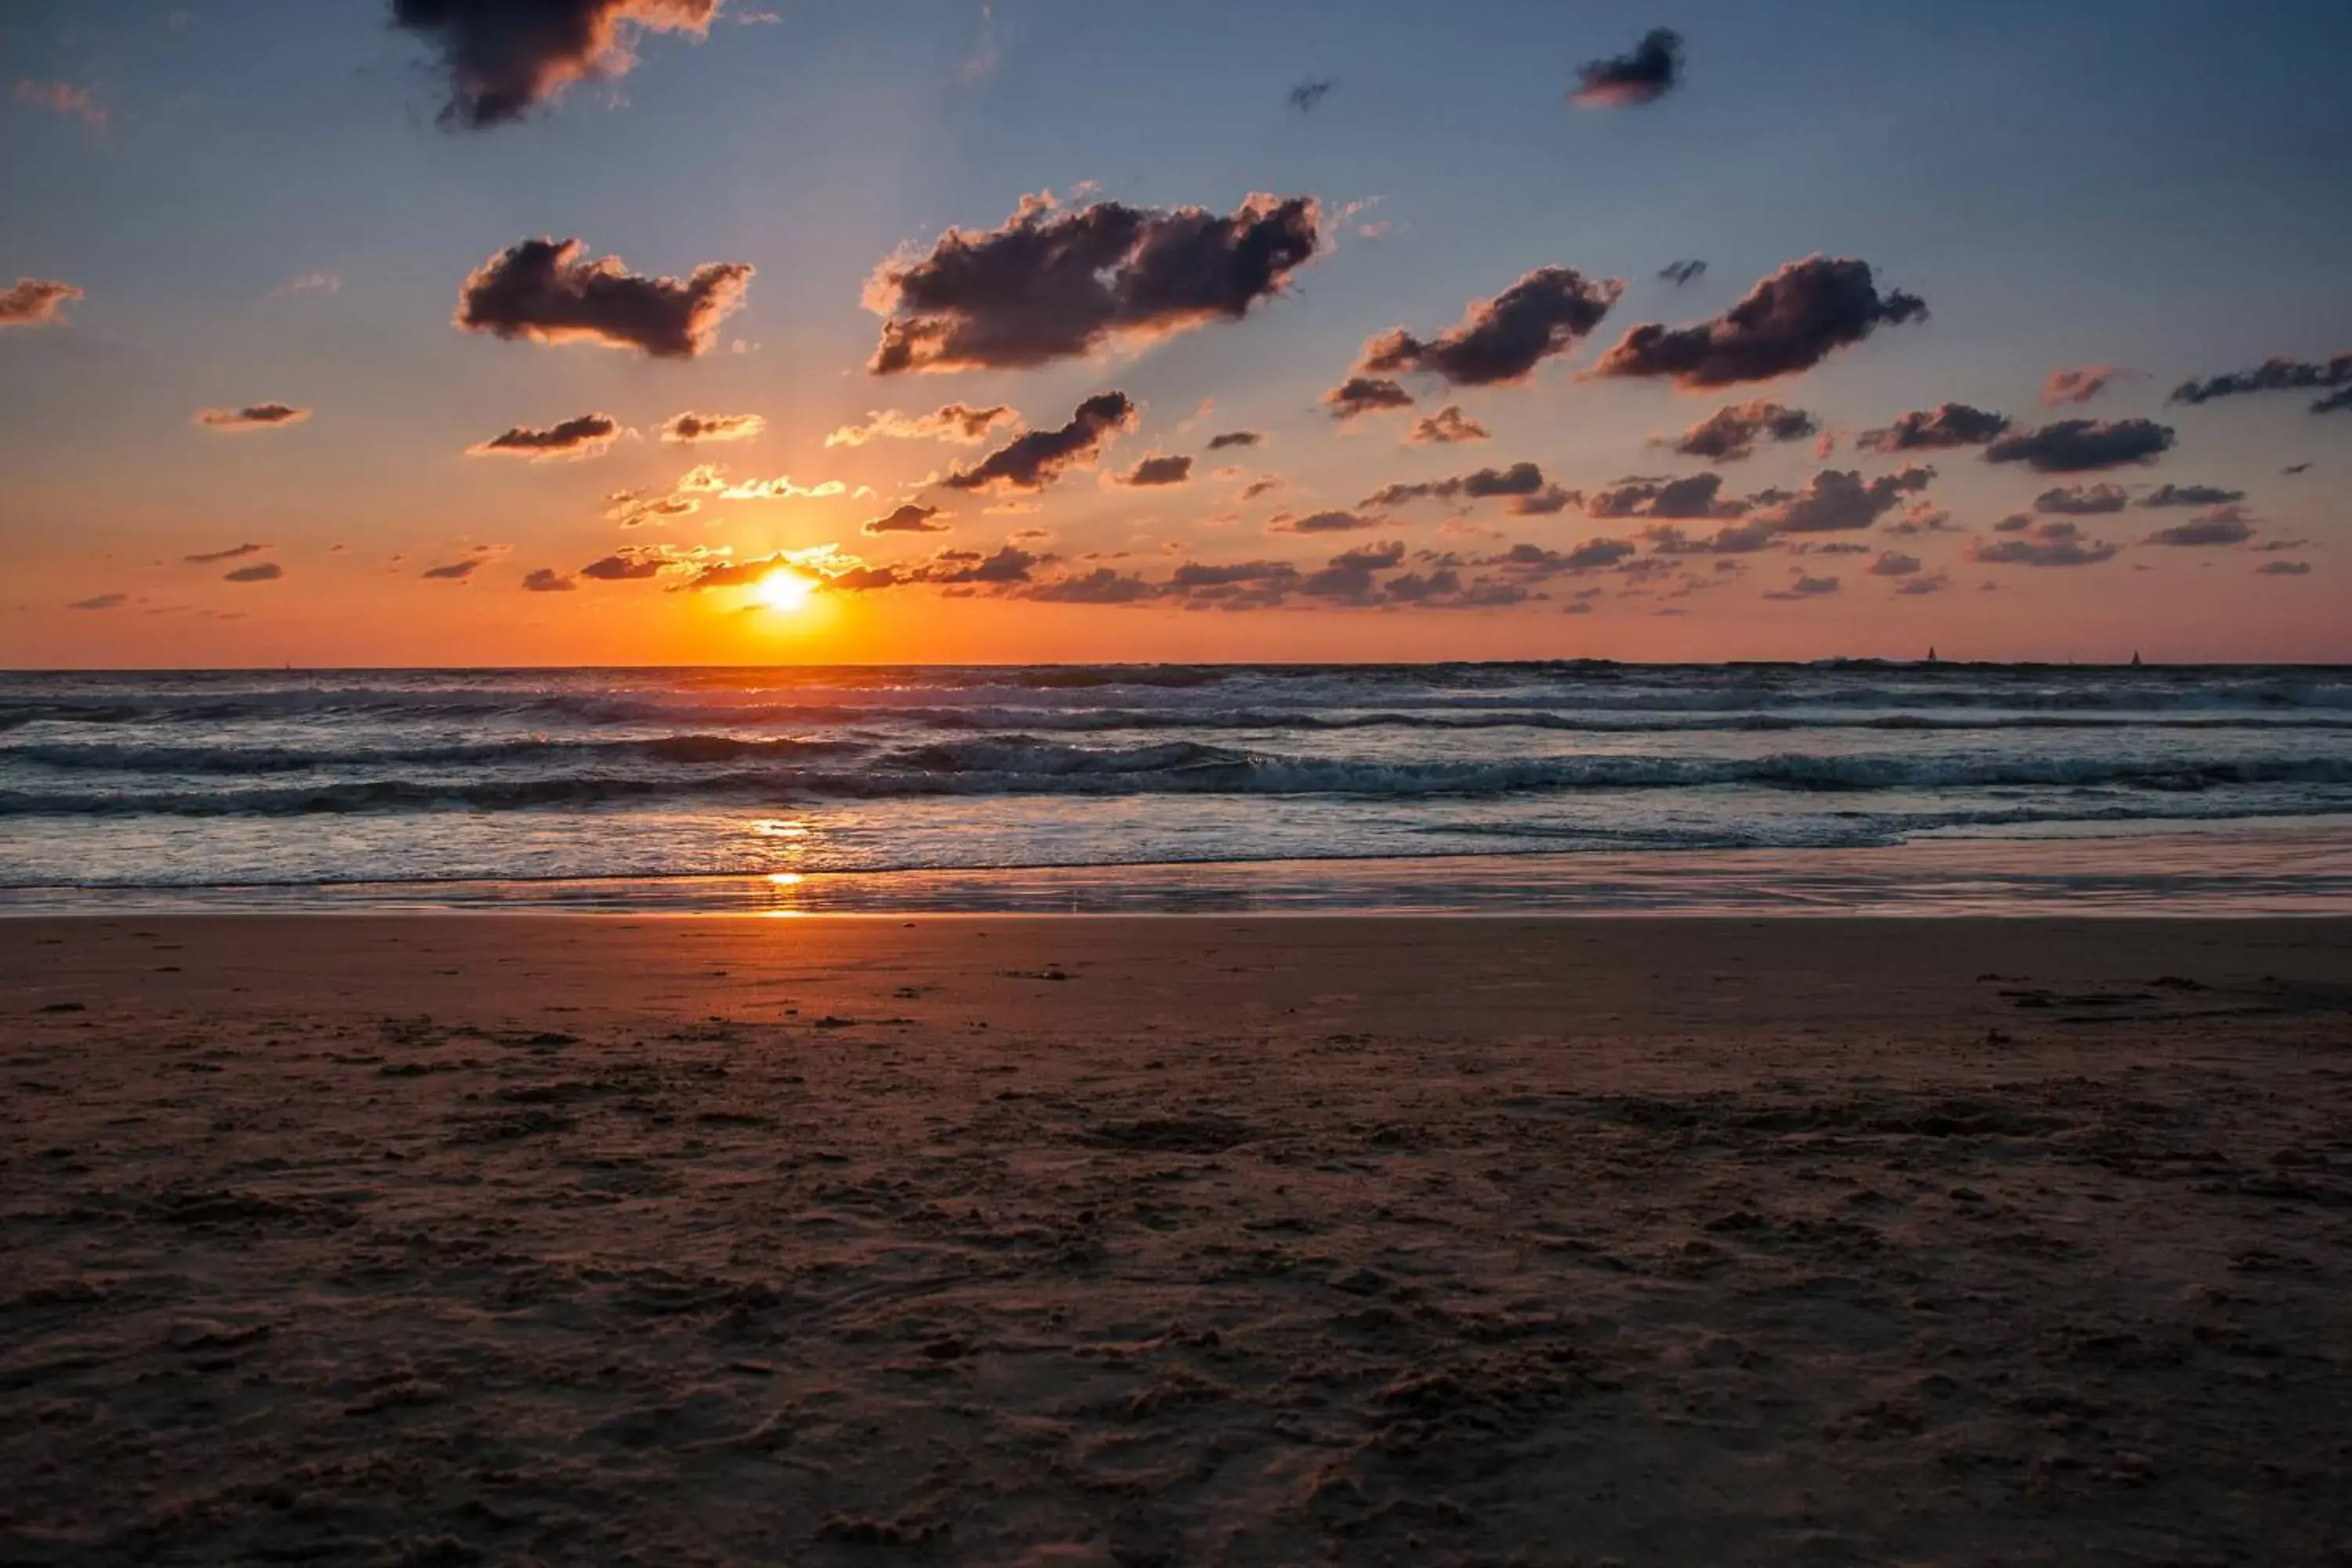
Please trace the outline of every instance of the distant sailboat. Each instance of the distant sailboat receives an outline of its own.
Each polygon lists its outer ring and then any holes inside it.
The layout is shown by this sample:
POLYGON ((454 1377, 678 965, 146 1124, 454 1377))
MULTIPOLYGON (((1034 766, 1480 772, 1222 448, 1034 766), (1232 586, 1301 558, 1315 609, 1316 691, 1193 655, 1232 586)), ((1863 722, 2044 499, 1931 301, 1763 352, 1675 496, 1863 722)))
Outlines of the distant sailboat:
POLYGON ((2141 668, 2143 663, 2139 651, 2135 650, 2129 662, 2130 668, 2141 668))

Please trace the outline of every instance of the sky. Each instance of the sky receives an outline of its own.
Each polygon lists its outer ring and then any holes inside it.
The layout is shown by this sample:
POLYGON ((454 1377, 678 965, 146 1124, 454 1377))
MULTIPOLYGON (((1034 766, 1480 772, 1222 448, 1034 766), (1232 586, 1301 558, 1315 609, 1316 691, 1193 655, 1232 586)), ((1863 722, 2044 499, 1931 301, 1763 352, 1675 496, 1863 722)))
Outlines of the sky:
POLYGON ((1921 7, 1858 0, 1428 4, 1106 5, 1050 0, 7 0, 0 28, 0 664, 13 668, 1828 657, 2352 660, 2352 269, 2351 9, 2337 0, 2085 0, 1921 7))

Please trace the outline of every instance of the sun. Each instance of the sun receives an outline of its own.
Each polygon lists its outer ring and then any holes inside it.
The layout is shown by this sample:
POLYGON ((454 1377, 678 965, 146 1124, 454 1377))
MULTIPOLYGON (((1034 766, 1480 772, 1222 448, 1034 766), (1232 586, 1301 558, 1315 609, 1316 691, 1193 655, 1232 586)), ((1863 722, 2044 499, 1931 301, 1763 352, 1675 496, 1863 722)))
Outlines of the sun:
POLYGON ((787 569, 780 569, 768 574, 754 585, 753 594, 757 601, 769 609, 784 613, 796 612, 808 606, 815 585, 813 580, 802 573, 787 569))

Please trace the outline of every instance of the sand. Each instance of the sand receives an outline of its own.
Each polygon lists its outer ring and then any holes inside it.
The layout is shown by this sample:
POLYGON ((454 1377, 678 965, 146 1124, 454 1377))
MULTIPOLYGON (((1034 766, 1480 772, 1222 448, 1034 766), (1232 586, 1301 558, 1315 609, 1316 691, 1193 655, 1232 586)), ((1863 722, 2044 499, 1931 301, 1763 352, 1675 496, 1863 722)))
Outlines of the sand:
POLYGON ((649 921, 483 918, 20 921, 0 923, 0 1563, 2342 1563, 2352 1559, 2352 922, 1960 922, 1222 920, 649 921))

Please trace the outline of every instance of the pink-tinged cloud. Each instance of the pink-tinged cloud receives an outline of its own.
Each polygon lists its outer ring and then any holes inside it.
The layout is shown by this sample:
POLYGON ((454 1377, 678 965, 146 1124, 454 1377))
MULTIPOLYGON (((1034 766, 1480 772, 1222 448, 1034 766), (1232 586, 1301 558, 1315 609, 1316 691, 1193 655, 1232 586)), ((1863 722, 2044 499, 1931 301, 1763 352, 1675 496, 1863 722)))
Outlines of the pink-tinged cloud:
POLYGON ((929 252, 885 259, 866 285, 866 307, 887 319, 869 369, 873 374, 1028 367, 1089 354, 1117 339, 1150 340, 1246 315, 1253 307, 1283 292, 1292 273, 1315 257, 1323 243, 1314 198, 1252 195, 1227 216, 1197 208, 1146 209, 1108 201, 1066 212, 1047 194, 1028 195, 1000 228, 978 232, 950 228, 929 252))
POLYGON ((1822 432, 1819 421, 1812 414, 1763 399, 1725 406, 1673 438, 1654 441, 1683 455, 1713 461, 1737 461, 1751 457, 1759 442, 1787 443, 1815 437, 1822 432))
POLYGON ((724 0, 393 0, 392 25, 419 35, 435 47, 448 79, 448 98, 439 118, 446 127, 481 130, 517 121, 582 79, 625 74, 634 65, 633 35, 645 30, 677 31, 701 37, 724 0))
POLYGON ((1996 529, 2008 536, 1996 541, 1970 540, 1967 558, 1982 564, 2015 564, 2045 568, 2066 568, 2094 565, 2114 558, 2120 550, 2116 543, 2086 537, 2076 523, 2063 521, 2032 524, 2028 519, 2007 520, 1996 529), (2011 521, 2027 525, 2012 530, 2006 525, 2011 521))
POLYGON ((1125 394, 1114 391, 1097 395, 1080 404, 1068 422, 1056 429, 1034 431, 1016 437, 971 468, 952 472, 940 482, 946 488, 961 490, 1040 490, 1072 468, 1092 466, 1105 447, 1120 433, 1133 429, 1140 416, 1125 394))
POLYGON ((58 280, 21 278, 13 287, 0 293, 0 328, 66 324, 60 310, 66 301, 85 299, 84 290, 58 280))
POLYGON ((2063 420, 2035 429, 2007 435, 1987 446, 1984 458, 1991 463, 2021 462, 2035 471, 2048 473, 2090 472, 2149 463, 2175 444, 2174 429, 2141 417, 2112 421, 2063 420))
POLYGON ((2040 401, 2045 408, 2088 403, 2129 374, 2102 363, 2078 367, 2063 367, 2053 371, 2042 389, 2040 401))
POLYGON ((93 127, 103 128, 109 121, 109 110, 97 103, 89 89, 61 81, 38 81, 20 79, 15 84, 14 94, 16 100, 49 112, 79 118, 93 127))
POLYGON ((1450 405, 1415 422, 1406 438, 1412 443, 1444 445, 1489 439, 1487 429, 1465 414, 1458 405, 1450 405))
POLYGON ((1683 40, 1674 30, 1662 27, 1650 30, 1627 54, 1589 60, 1578 68, 1580 85, 1569 93, 1570 101, 1587 108, 1612 108, 1645 105, 1655 101, 1677 86, 1681 77, 1683 40))
POLYGON ((2007 416, 1958 403, 1946 403, 1934 409, 1908 412, 1900 416, 1888 426, 1866 430, 1855 437, 1855 446, 1861 449, 1890 454, 1913 450, 1948 449, 1990 443, 2009 431, 2012 423, 2007 416))
POLYGON ((1591 374, 1601 377, 1667 377, 1685 389, 1705 389, 1766 381, 1808 370, 1841 349, 1861 342, 1883 326, 1924 320, 1928 312, 1924 300, 1899 290, 1879 291, 1870 264, 1855 258, 1816 256, 1786 265, 1756 284, 1745 298, 1717 318, 1678 329, 1653 322, 1635 327, 1604 354, 1591 374))
POLYGON ((1400 327, 1367 342, 1354 374, 1360 377, 1393 376, 1416 372, 1433 374, 1453 385, 1509 385, 1523 383, 1543 360, 1570 352, 1599 323, 1623 291, 1622 279, 1590 279, 1569 267, 1549 266, 1529 272, 1491 300, 1473 302, 1460 322, 1426 341, 1400 327))
POLYGON ((586 260, 582 240, 541 237, 520 242, 475 268, 461 287, 455 325, 506 340, 559 343, 581 342, 635 350, 655 358, 694 358, 709 348, 723 320, 741 306, 755 268, 748 263, 706 263, 684 279, 632 275, 615 255, 586 260))
POLYGON ((1365 413, 1412 407, 1415 400, 1396 380, 1356 374, 1325 394, 1321 401, 1336 419, 1348 420, 1365 413))

